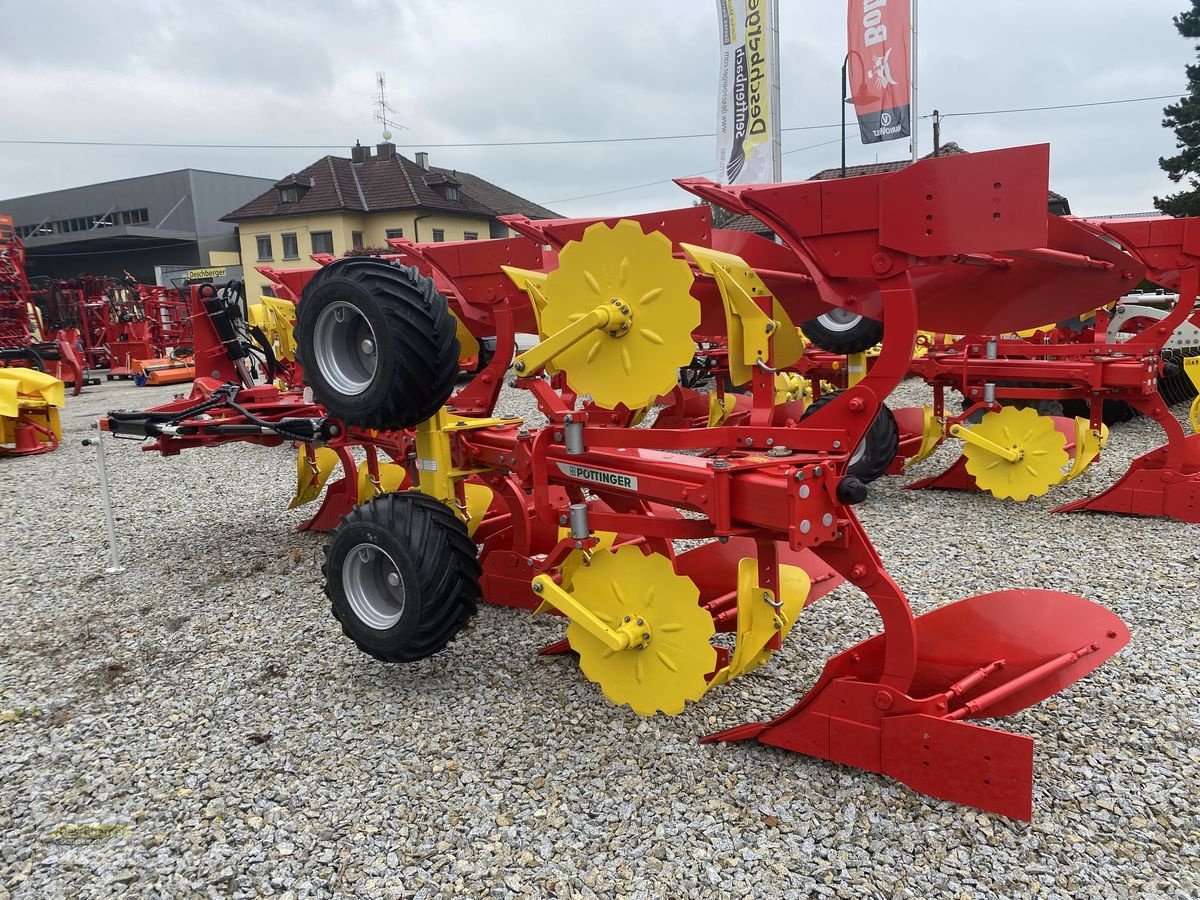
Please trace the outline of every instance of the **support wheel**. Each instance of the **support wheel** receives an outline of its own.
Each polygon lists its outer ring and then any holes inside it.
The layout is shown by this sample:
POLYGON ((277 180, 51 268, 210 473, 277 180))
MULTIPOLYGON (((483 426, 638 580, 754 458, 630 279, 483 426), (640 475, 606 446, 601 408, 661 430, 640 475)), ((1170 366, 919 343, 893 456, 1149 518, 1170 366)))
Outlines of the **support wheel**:
POLYGON ((838 308, 801 324, 800 328, 807 339, 821 350, 841 354, 863 352, 880 343, 883 335, 883 322, 838 308))
POLYGON ((306 383, 312 388, 314 398, 326 407, 330 415, 352 425, 384 429, 409 428, 429 418, 443 406, 454 388, 458 372, 459 345, 454 318, 448 310, 446 298, 435 290, 432 280, 421 276, 415 268, 405 268, 377 259, 360 257, 336 261, 318 272, 307 285, 297 311, 296 344, 306 383))
POLYGON ((342 624, 343 632, 364 652, 384 662, 413 662, 442 650, 466 625, 481 598, 476 550, 463 524, 447 506, 420 492, 383 494, 345 516, 326 548, 325 591, 331 602, 333 615, 342 624))
MULTIPOLYGON (((881 404, 880 409, 863 439, 851 455, 847 475, 856 477, 864 483, 870 483, 885 474, 899 450, 899 428, 894 416, 886 404, 881 404)), ((842 392, 834 392, 823 395, 808 406, 801 418, 802 422, 833 401, 842 392)))

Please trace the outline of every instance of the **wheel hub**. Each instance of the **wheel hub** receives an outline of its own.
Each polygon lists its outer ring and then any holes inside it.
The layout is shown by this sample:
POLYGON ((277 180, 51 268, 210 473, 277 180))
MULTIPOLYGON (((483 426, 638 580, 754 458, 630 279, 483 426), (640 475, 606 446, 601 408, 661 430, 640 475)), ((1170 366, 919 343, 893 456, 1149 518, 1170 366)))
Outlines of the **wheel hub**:
POLYGON ((841 308, 837 308, 818 317, 818 322, 830 331, 843 332, 852 330, 861 320, 862 316, 841 308))
POLYGON ((333 389, 344 395, 357 395, 365 391, 373 382, 377 366, 376 337, 370 323, 357 307, 345 301, 335 301, 320 312, 314 325, 313 340, 314 364, 333 389))
POLYGON ((381 631, 389 629, 399 621, 405 609, 406 595, 404 583, 394 559, 383 549, 375 544, 365 542, 357 545, 347 555, 342 574, 342 586, 352 611, 368 627, 381 631))

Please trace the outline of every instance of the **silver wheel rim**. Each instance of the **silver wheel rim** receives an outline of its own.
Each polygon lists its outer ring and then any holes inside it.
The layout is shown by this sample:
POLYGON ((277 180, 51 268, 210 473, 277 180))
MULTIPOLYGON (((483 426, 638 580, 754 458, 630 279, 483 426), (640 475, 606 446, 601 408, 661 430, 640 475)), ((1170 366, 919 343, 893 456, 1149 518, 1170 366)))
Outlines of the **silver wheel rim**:
POLYGON ((353 304, 336 300, 320 312, 313 331, 315 364, 330 386, 343 395, 357 395, 366 390, 374 380, 377 364, 377 342, 374 332, 365 316, 353 304))
POLYGON ((844 332, 849 331, 856 327, 863 317, 844 309, 839 308, 818 317, 817 321, 829 331, 838 332, 844 332))
POLYGON ((864 458, 866 451, 867 440, 865 437, 855 448, 849 459, 848 468, 856 465, 864 458))
POLYGON ((389 629, 397 623, 403 614, 405 606, 405 587, 396 563, 386 551, 374 544, 364 542, 355 546, 347 556, 342 571, 342 586, 351 608, 357 618, 370 628, 381 631, 389 629))

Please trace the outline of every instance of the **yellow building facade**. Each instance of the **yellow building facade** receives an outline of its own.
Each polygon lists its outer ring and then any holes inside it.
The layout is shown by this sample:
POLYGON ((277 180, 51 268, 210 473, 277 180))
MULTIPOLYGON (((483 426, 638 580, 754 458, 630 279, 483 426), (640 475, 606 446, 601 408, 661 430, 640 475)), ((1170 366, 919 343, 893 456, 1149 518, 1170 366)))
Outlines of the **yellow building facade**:
POLYGON ((440 240, 457 241, 490 238, 490 222, 486 218, 417 211, 393 211, 364 214, 332 212, 239 221, 240 248, 248 299, 253 301, 270 282, 255 269, 260 266, 282 269, 315 267, 312 254, 325 251, 341 257, 355 247, 385 247, 389 235, 424 242, 440 240), (331 241, 332 250, 324 250, 331 241))
POLYGON ((415 161, 402 156, 390 142, 371 147, 353 146, 350 158, 327 156, 276 183, 272 188, 222 219, 238 225, 240 250, 248 297, 252 302, 269 289, 270 281, 256 270, 260 267, 287 269, 315 267, 312 255, 322 253, 343 256, 357 248, 385 248, 388 238, 403 238, 417 242, 480 240, 511 235, 497 217, 513 213, 534 218, 556 218, 557 214, 470 173, 430 166, 428 154, 417 153, 415 161))

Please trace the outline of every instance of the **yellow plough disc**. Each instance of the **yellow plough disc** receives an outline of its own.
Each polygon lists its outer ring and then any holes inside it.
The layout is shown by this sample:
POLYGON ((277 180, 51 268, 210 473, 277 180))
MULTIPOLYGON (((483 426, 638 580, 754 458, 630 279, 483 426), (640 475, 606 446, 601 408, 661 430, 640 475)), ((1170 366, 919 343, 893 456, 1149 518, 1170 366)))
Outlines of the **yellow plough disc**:
POLYGON ((637 714, 650 716, 660 711, 672 715, 683 712, 686 702, 698 700, 710 686, 706 678, 716 667, 716 652, 710 641, 715 632, 711 615, 698 605, 699 591, 690 578, 675 573, 670 560, 659 554, 644 555, 637 547, 629 546, 593 554, 591 564, 574 571, 570 594, 612 630, 642 622, 650 637, 642 647, 613 651, 575 620, 567 628, 567 640, 579 656, 581 669, 587 678, 600 686, 612 703, 630 706, 637 714))
POLYGON ((559 254, 559 265, 539 288, 546 301, 539 317, 543 338, 559 333, 599 307, 617 301, 628 320, 610 329, 597 329, 555 355, 553 365, 565 373, 568 385, 578 394, 590 394, 596 404, 611 409, 622 403, 633 410, 647 405, 653 397, 670 392, 677 383, 679 368, 690 364, 696 348, 691 335, 700 322, 700 303, 690 294, 693 278, 687 262, 673 257, 670 240, 658 231, 646 235, 636 222, 621 219, 611 228, 603 222, 590 225, 580 241, 568 243, 559 254))
POLYGON ((1200 395, 1193 400, 1189 413, 1191 425, 1195 433, 1200 433, 1200 395))
POLYGON ((1000 499, 1010 498, 1022 502, 1034 496, 1041 496, 1064 479, 1063 467, 1071 461, 1065 448, 1066 438, 1056 427, 1053 419, 1040 415, 1032 408, 1005 407, 985 414, 979 424, 953 432, 964 440, 963 454, 966 458, 966 471, 973 476, 978 487, 1000 499))

